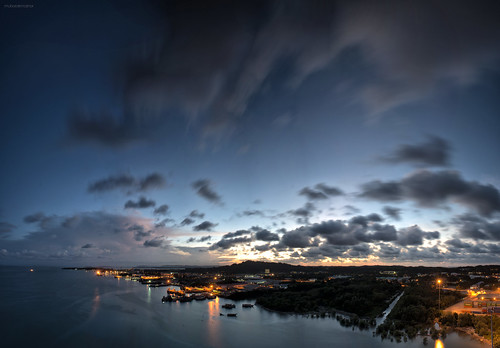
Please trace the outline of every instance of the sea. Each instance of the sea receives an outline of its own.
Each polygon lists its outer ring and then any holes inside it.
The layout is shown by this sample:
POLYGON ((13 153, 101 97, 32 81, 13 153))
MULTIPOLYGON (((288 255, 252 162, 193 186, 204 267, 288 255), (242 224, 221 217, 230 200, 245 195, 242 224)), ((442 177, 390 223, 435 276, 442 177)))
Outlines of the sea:
POLYGON ((333 318, 311 318, 300 315, 277 313, 255 306, 251 308, 242 308, 242 304, 255 301, 234 301, 222 299, 186 302, 162 303, 161 299, 166 293, 166 287, 151 288, 134 281, 109 277, 99 277, 90 271, 65 270, 48 267, 31 268, 0 266, 0 347, 218 347, 257 348, 274 347, 308 347, 404 348, 408 347, 417 348, 432 347, 483 348, 487 346, 463 334, 451 333, 443 341, 435 341, 430 338, 425 346, 421 337, 407 342, 396 343, 373 336, 373 329, 362 331, 356 328, 344 328, 333 318), (220 307, 226 303, 234 303, 237 307, 229 311, 220 307), (237 313, 237 317, 227 317, 228 312, 237 313))

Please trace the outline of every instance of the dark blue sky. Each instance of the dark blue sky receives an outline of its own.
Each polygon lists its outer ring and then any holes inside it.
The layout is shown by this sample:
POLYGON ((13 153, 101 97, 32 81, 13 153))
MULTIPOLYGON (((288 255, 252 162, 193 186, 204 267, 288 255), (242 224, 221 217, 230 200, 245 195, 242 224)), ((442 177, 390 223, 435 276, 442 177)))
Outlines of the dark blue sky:
POLYGON ((500 252, 500 97, 500 28, 497 2, 447 1, 338 1, 317 2, 299 1, 176 1, 164 2, 32 1, 28 6, 4 5, 0 10, 1 79, 0 158, 2 165, 0 185, 0 262, 5 264, 110 265, 160 264, 214 264, 246 259, 264 259, 307 264, 464 264, 497 263, 500 252))

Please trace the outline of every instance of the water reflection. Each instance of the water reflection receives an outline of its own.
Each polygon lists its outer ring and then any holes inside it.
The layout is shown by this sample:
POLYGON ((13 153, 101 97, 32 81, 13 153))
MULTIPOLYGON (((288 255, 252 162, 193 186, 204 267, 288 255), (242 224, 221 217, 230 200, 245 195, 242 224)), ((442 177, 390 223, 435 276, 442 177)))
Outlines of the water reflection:
POLYGON ((92 308, 90 316, 90 318, 93 318, 97 312, 99 308, 100 302, 100 296, 99 289, 96 287, 94 291, 94 295, 93 299, 92 308))
POLYGON ((439 339, 438 338, 435 342, 435 348, 443 348, 445 347, 443 342, 439 339))
POLYGON ((219 308, 219 297, 217 297, 213 300, 208 301, 208 311, 209 317, 207 323, 207 328, 208 332, 207 336, 208 342, 211 346, 221 346, 220 339, 220 335, 221 335, 220 331, 219 308))
POLYGON ((148 288, 147 295, 147 300, 146 298, 147 303, 151 303, 151 289, 148 285, 147 290, 148 288))

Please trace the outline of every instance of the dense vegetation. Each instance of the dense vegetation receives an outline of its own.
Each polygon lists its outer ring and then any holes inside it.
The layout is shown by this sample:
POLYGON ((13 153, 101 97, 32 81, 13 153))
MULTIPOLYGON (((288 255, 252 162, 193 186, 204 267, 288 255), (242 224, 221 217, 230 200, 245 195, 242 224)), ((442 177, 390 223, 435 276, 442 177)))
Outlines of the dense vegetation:
MULTIPOLYGON (((491 315, 477 315, 465 313, 461 314, 453 313, 447 313, 442 316, 440 321, 443 326, 454 328, 465 328, 469 327, 473 328, 476 334, 486 339, 491 340, 491 315)), ((493 315, 494 348, 500 348, 500 317, 493 315)))
MULTIPOLYGON (((428 283, 423 284, 413 284, 405 288, 405 292, 391 312, 385 322, 378 326, 376 332, 383 338, 394 337, 398 342, 402 339, 413 338, 420 334, 425 335, 430 332, 433 337, 437 337, 439 334, 434 327, 434 323, 440 316, 440 312, 438 308, 438 291, 428 283)), ((460 301, 464 296, 457 292, 447 292, 441 294, 441 308, 445 308, 460 301)))
POLYGON ((358 278, 354 279, 333 280, 328 282, 314 283, 299 283, 291 284, 288 289, 277 291, 261 297, 257 299, 257 304, 269 309, 286 312, 304 313, 309 312, 334 310, 334 309, 351 313, 364 317, 374 317, 382 313, 387 307, 393 297, 401 290, 401 286, 397 283, 393 283, 385 281, 378 281, 373 278, 358 278))

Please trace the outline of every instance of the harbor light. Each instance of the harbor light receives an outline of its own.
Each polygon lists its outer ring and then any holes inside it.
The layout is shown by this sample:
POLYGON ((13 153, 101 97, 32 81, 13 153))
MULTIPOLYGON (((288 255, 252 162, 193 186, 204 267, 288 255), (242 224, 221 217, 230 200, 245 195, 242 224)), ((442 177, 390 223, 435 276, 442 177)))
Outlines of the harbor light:
POLYGON ((435 342, 435 348, 444 348, 444 346, 443 342, 439 339, 438 338, 435 342))

